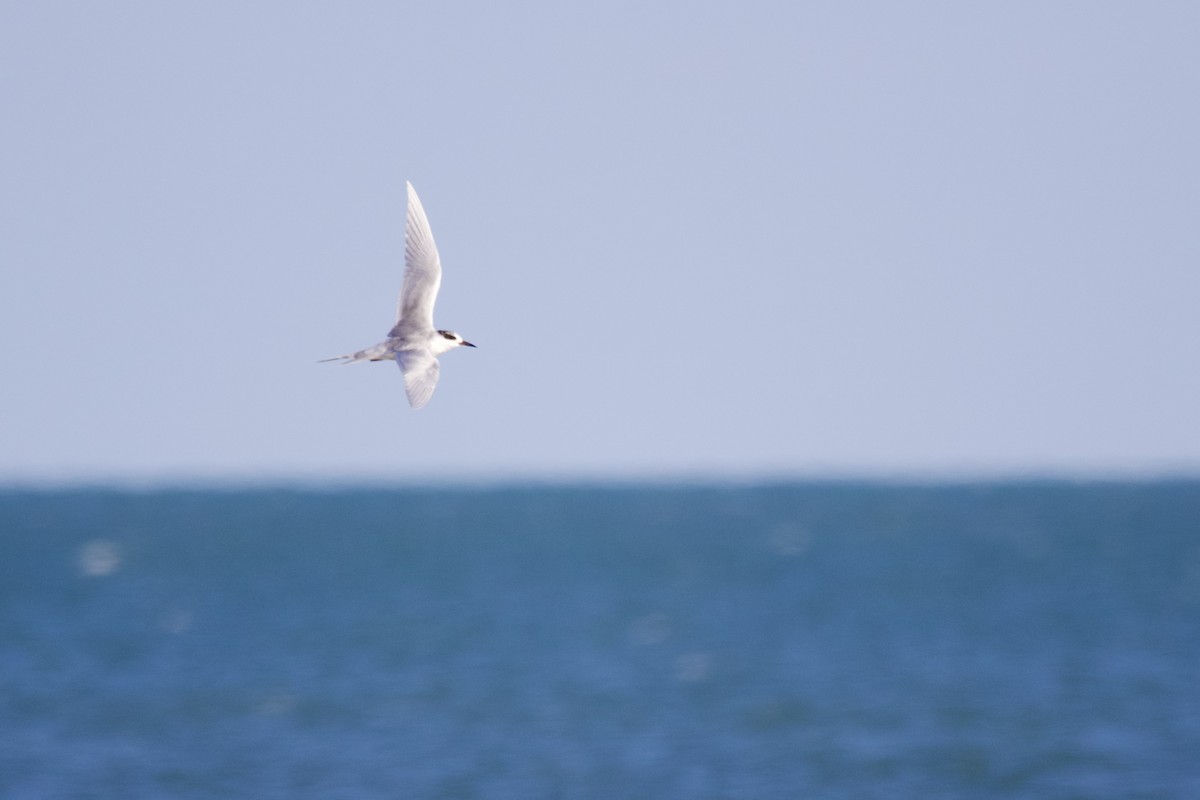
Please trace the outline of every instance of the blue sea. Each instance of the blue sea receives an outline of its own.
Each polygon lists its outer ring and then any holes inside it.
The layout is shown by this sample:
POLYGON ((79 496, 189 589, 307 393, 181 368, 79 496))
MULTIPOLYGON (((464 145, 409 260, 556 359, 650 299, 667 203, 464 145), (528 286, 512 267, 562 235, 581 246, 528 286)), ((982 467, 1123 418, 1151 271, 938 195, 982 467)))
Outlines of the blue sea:
POLYGON ((945 485, 821 482, 748 486, 500 486, 460 489, 0 490, 0 798, 248 798, 743 799, 1200 798, 1200 482, 1132 483, 1041 482, 945 485))

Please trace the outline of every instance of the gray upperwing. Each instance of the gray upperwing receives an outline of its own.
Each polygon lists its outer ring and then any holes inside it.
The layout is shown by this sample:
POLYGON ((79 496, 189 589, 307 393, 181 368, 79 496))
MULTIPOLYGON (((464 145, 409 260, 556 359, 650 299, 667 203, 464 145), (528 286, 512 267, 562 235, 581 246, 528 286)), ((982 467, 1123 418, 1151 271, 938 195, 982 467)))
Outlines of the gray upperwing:
POLYGON ((397 308, 397 321, 389 336, 400 336, 406 331, 434 331, 433 310, 440 284, 442 271, 439 257, 430 227, 422 205, 411 183, 407 183, 408 202, 405 235, 405 249, 406 263, 403 284, 397 308))

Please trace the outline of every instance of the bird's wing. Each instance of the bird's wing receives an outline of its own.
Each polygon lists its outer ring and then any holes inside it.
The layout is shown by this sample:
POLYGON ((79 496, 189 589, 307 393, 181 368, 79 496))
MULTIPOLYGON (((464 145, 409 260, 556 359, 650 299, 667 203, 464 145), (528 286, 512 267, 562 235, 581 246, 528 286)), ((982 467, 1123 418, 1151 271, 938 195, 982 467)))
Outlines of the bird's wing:
POLYGON ((415 409, 420 409, 428 402, 432 395, 439 379, 439 363, 430 350, 426 348, 414 350, 401 350, 396 353, 396 360, 403 374, 407 396, 411 406, 415 409))
POLYGON ((406 264, 403 283, 397 310, 397 320, 391 335, 400 335, 403 330, 413 331, 418 330, 433 332, 433 309, 441 279, 441 264, 431 230, 422 205, 411 183, 407 183, 407 195, 408 199, 405 235, 405 248, 406 264))

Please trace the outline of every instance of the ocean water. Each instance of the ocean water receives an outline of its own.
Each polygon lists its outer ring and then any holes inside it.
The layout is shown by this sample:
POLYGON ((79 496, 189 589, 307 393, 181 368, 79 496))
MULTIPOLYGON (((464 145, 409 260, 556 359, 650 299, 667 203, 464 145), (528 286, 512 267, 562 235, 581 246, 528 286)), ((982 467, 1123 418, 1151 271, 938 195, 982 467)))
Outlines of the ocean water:
POLYGON ((1200 798, 1200 482, 908 486, 824 483, 725 487, 500 487, 457 490, 0 491, 0 798, 687 798, 1180 798, 1200 798))

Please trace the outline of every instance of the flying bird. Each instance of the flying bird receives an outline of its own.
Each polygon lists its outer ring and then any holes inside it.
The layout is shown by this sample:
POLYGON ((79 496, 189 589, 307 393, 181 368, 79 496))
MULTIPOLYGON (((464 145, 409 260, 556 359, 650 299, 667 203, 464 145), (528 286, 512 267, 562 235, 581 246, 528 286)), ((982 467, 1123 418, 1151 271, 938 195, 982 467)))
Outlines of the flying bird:
POLYGON ((405 234, 405 272, 398 304, 396 322, 383 342, 355 353, 322 360, 323 362, 340 361, 344 364, 366 361, 396 360, 403 374, 406 393, 411 406, 419 410, 430 400, 439 378, 438 356, 460 346, 476 347, 453 331, 434 328, 433 309, 440 284, 442 271, 439 257, 424 209, 411 183, 406 181, 408 201, 405 234))

